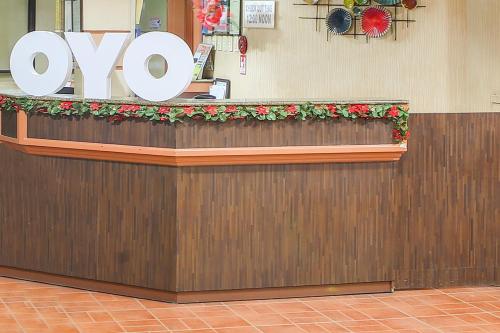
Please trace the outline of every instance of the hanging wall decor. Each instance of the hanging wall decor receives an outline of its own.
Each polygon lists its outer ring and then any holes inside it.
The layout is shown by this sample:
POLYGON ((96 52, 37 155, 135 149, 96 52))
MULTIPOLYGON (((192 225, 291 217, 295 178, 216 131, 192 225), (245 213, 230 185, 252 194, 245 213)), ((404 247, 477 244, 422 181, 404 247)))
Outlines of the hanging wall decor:
POLYGON ((391 27, 392 23, 392 19, 391 12, 385 8, 380 6, 375 6, 373 7, 369 7, 364 10, 361 15, 361 25, 363 33, 367 36, 371 38, 379 38, 383 36, 388 32, 391 27))
POLYGON ((342 8, 336 8, 329 12, 326 21, 327 26, 330 32, 337 35, 341 35, 347 33, 351 28, 353 19, 350 12, 342 8))
POLYGON ((194 8, 198 20, 202 23, 202 34, 206 36, 218 35, 225 36, 239 36, 241 33, 241 7, 242 0, 193 0, 194 8))
POLYGON ((427 7, 421 3, 425 0, 321 0, 315 1, 303 0, 299 3, 294 3, 294 5, 303 7, 310 16, 300 16, 299 19, 310 20, 315 22, 316 31, 321 31, 322 22, 326 22, 327 40, 333 35, 351 36, 352 38, 365 37, 367 42, 373 38, 380 38, 392 32, 395 41, 398 39, 398 30, 402 24, 408 28, 410 24, 417 22, 412 17, 412 13, 419 8, 427 7))

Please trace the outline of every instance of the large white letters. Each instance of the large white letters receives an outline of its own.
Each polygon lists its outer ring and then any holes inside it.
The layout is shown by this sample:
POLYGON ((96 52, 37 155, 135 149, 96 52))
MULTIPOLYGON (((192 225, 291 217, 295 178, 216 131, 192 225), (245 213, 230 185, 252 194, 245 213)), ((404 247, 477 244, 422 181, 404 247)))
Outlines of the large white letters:
POLYGON ((130 36, 128 33, 105 33, 98 47, 96 45, 90 33, 65 33, 66 39, 81 70, 84 78, 83 88, 85 97, 93 99, 107 99, 111 98, 111 75, 118 61, 120 55, 123 51, 130 36))
POLYGON ((54 33, 42 31, 36 31, 23 36, 16 44, 11 54, 10 63, 10 68, 12 76, 15 82, 21 90, 28 94, 36 96, 43 96, 52 94, 62 89, 69 80, 71 76, 72 64, 72 54, 66 42, 61 37, 54 33), (39 54, 44 54, 47 58, 49 63, 46 72, 39 74, 34 68, 34 59, 39 54))
MULTIPOLYGON (((109 99, 111 94, 111 73, 124 49, 130 34, 112 33, 105 34, 98 48, 89 33, 65 33, 67 43, 55 33, 47 32, 31 32, 20 39, 15 46, 11 55, 11 70, 14 80, 20 89, 29 95, 42 96, 52 94, 60 90, 70 79, 72 68, 72 51, 81 69, 84 79, 84 97, 94 99, 109 99), (41 75, 33 69, 33 61, 36 56, 42 53, 48 58, 49 64, 47 71, 41 75)), ((123 70, 125 79, 131 90, 144 99, 152 101, 164 101, 178 96, 187 88, 191 81, 194 64, 190 48, 182 39, 170 33, 162 32, 152 32, 143 35, 134 40, 124 54, 123 70), (159 55, 165 59, 168 65, 167 73, 162 77, 158 79, 151 75, 148 68, 149 61, 153 55, 159 55)))
POLYGON ((151 101, 162 101, 177 97, 187 88, 191 81, 194 68, 194 63, 191 51, 188 45, 180 38, 173 34, 161 32, 152 32, 140 36, 131 43, 124 56, 124 76, 128 85, 136 94, 144 99, 151 101), (160 55, 165 59, 168 65, 167 73, 162 77, 157 79, 149 72, 148 65, 150 58, 155 55, 160 55))

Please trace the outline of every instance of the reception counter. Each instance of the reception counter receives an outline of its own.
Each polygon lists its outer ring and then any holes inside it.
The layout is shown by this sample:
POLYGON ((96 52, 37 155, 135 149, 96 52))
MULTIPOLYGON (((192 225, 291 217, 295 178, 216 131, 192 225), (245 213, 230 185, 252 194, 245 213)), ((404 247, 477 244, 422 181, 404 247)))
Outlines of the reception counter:
POLYGON ((172 302, 190 302, 349 294, 452 285, 499 283, 499 260, 496 255, 499 210, 493 198, 498 195, 498 155, 493 147, 499 143, 494 131, 499 122, 498 114, 411 115, 411 141, 407 149, 409 108, 407 101, 204 101, 180 100, 162 104, 146 103, 132 99, 103 101, 51 98, 38 99, 13 94, 0 96, 0 186, 0 275, 172 302), (485 148, 481 151, 463 148, 464 144, 485 148))

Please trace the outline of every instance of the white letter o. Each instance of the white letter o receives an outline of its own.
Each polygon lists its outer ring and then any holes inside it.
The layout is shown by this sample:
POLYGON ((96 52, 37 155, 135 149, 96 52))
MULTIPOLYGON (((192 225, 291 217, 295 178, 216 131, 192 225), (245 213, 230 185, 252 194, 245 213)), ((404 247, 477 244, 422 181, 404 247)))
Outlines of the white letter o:
POLYGON ((188 45, 179 37, 173 34, 164 32, 150 32, 139 37, 131 43, 124 56, 123 65, 123 71, 124 77, 128 85, 133 92, 143 99, 156 102, 169 100, 178 96, 188 87, 191 82, 194 68, 193 55, 188 45), (168 65, 167 73, 163 77, 156 79, 149 71, 148 65, 149 59, 154 55, 160 55, 167 61, 168 65))
POLYGON ((63 38, 52 32, 40 31, 35 31, 24 36, 16 43, 11 54, 10 63, 10 68, 13 79, 19 88, 26 93, 35 96, 43 96, 53 94, 57 92, 64 87, 71 77, 73 62, 72 54, 69 47, 63 38), (42 74, 37 73, 34 67, 34 59, 39 54, 44 54, 47 58, 49 63, 47 71, 42 74))

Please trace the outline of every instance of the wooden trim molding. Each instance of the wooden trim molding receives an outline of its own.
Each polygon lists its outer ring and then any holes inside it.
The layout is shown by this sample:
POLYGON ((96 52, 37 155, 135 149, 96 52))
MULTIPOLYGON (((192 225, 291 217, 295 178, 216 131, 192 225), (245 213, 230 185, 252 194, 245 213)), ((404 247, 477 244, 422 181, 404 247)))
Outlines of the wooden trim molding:
POLYGON ((186 166, 246 165, 271 164, 297 164, 330 163, 379 162, 389 162, 398 161, 407 150, 405 146, 388 144, 381 145, 305 146, 230 148, 200 148, 180 149, 145 147, 81 142, 25 138, 24 143, 0 136, 0 140, 13 149, 32 155, 108 161, 181 167, 186 166))
POLYGON ((406 144, 352 145, 322 146, 289 146, 267 147, 215 148, 189 148, 185 149, 163 148, 110 144, 29 138, 27 128, 27 115, 23 112, 17 112, 17 139, 0 135, 0 142, 13 149, 33 155, 107 161, 179 167, 188 166, 252 165, 279 164, 347 163, 374 162, 391 162, 398 161, 407 150, 406 144))
POLYGON ((166 302, 182 303, 214 302, 271 299, 348 295, 359 294, 390 293, 394 291, 392 281, 371 282, 330 285, 288 287, 230 290, 204 291, 185 291, 173 292, 118 284, 114 283, 78 278, 8 267, 0 265, 0 276, 62 286, 126 296, 166 302))

